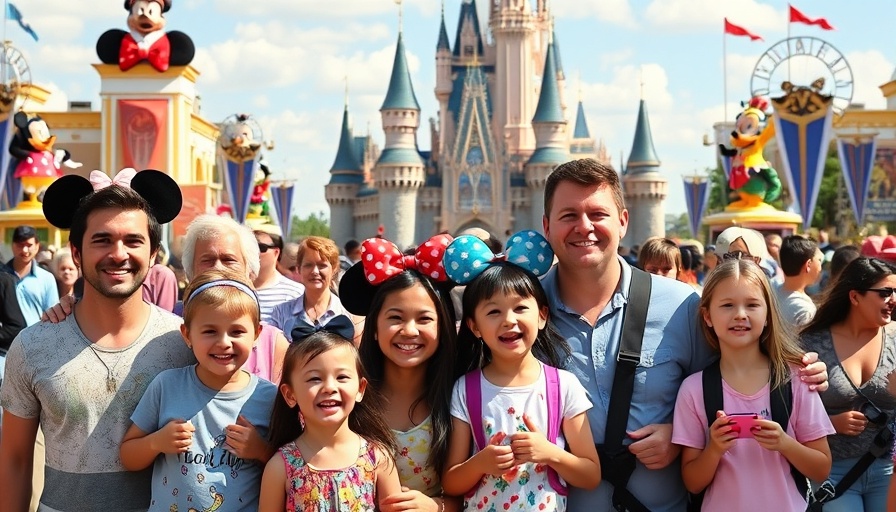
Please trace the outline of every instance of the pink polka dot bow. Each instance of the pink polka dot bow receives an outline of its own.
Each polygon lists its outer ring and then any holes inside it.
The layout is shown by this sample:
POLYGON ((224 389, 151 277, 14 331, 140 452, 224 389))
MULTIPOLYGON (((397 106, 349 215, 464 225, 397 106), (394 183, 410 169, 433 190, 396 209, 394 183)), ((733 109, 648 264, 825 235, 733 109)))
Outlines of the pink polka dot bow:
POLYGON ((449 234, 439 234, 422 243, 417 249, 414 255, 404 255, 394 243, 381 238, 373 238, 365 240, 361 246, 361 258, 366 280, 373 285, 378 285, 392 277, 406 270, 415 270, 436 281, 447 281, 447 276, 443 263, 443 257, 446 249, 453 239, 449 234))

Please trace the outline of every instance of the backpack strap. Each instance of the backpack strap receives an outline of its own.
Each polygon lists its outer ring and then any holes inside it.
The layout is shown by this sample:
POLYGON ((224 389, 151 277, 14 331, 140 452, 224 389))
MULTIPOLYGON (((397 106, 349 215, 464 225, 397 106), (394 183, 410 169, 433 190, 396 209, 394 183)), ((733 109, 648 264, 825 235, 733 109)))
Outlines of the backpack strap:
MULTIPOLYGON (((770 394, 771 410, 772 420, 779 424, 786 433, 793 405, 793 381, 789 379, 786 383, 771 390, 770 394)), ((793 464, 789 464, 791 475, 800 494, 806 499, 809 488, 808 480, 793 464)), ((771 373, 772 383, 777 380, 774 370, 771 373)))
MULTIPOLYGON (((549 442, 556 444, 558 438, 562 428, 562 419, 559 374, 558 370, 554 367, 542 364, 545 376, 546 384, 546 399, 548 422, 548 428, 546 437, 549 442)), ((551 486, 559 495, 564 496, 568 495, 568 488, 562 481, 558 473, 548 465, 548 480, 551 486)))
POLYGON ((484 449, 486 445, 485 434, 483 429, 482 420, 481 373, 481 369, 476 369, 467 373, 464 377, 467 409, 470 420, 470 426, 476 447, 479 450, 484 449))
POLYGON ((632 402, 636 369, 640 361, 641 351, 652 284, 650 274, 631 266, 631 279, 627 301, 623 315, 620 340, 614 377, 609 402, 604 444, 597 446, 603 479, 613 485, 612 503, 615 510, 626 510, 630 512, 650 512, 627 488, 628 482, 635 469, 637 460, 624 444, 632 402))

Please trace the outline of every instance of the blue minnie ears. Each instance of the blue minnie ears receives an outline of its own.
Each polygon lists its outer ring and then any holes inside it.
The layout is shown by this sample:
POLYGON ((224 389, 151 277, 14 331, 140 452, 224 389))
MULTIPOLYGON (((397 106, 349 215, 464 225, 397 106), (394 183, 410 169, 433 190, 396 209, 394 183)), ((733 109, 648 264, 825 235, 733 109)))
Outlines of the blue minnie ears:
POLYGON ((448 246, 443 259, 444 266, 449 279, 461 285, 468 284, 493 263, 503 261, 509 262, 527 270, 537 276, 542 276, 549 270, 553 262, 554 253, 546 239, 538 232, 531 230, 525 230, 512 235, 508 241, 503 253, 495 255, 480 238, 470 235, 461 235, 448 246))

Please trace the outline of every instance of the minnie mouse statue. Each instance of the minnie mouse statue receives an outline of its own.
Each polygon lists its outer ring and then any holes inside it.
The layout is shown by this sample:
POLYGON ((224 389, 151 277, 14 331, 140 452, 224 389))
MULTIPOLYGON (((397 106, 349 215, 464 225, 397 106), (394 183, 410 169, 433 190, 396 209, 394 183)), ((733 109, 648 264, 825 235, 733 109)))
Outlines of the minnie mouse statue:
POLYGON ((164 72, 170 66, 184 66, 191 62, 195 53, 195 47, 190 37, 179 31, 164 32, 166 21, 163 15, 172 7, 172 0, 124 0, 124 7, 129 13, 127 20, 129 32, 117 29, 108 30, 98 38, 96 48, 98 56, 103 63, 110 64, 117 63, 122 71, 127 71, 140 62, 145 60, 159 72, 164 72))

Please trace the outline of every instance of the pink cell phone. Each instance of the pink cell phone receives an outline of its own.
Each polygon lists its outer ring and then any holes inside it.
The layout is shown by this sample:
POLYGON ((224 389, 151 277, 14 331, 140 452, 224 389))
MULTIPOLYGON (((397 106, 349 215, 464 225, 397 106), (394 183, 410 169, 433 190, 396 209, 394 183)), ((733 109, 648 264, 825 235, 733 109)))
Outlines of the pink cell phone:
POLYGON ((737 438, 753 438, 752 429, 756 424, 756 422, 759 418, 758 414, 754 413, 732 413, 727 415, 729 419, 729 425, 732 425, 732 432, 737 433, 737 438))

